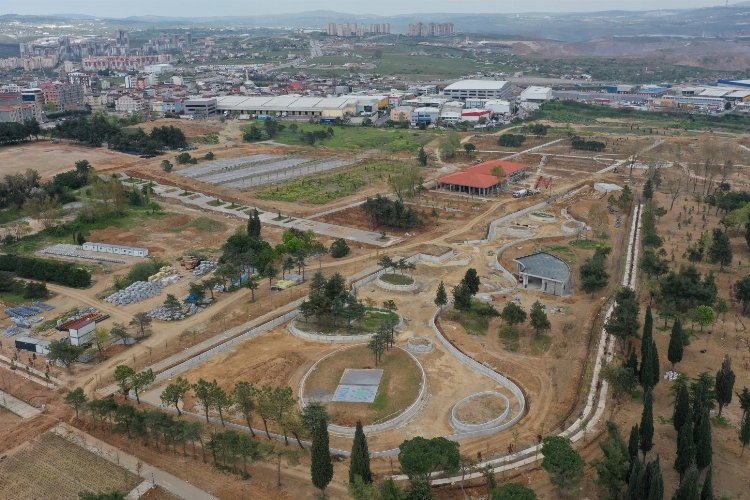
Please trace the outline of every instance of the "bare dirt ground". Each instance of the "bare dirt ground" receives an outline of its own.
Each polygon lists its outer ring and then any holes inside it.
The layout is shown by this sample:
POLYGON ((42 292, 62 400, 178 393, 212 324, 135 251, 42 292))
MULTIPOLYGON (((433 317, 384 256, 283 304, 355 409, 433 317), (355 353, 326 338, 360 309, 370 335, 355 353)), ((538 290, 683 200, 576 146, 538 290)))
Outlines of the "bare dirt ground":
POLYGON ((94 148, 61 142, 53 144, 48 141, 38 141, 0 149, 0 162, 3 166, 3 174, 22 173, 31 168, 38 171, 44 179, 50 178, 59 173, 73 169, 76 161, 87 159, 96 169, 102 169, 121 166, 134 163, 139 159, 135 156, 121 153, 103 148, 94 148))

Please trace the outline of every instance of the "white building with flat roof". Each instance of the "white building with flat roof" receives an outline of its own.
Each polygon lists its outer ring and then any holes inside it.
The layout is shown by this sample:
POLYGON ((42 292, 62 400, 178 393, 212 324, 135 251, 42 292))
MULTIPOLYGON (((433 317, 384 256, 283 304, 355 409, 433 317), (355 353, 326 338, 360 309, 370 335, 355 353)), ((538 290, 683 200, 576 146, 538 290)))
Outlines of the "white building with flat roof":
POLYGON ((125 246, 94 242, 85 242, 82 246, 82 250, 89 251, 107 253, 122 255, 142 257, 147 257, 150 251, 146 248, 125 246))
POLYGON ((450 99, 466 100, 467 99, 508 99, 511 95, 511 85, 509 81, 491 80, 462 80, 447 86, 443 91, 443 95, 450 99))
POLYGON ((530 86, 522 91, 520 95, 520 100, 523 102, 531 102, 542 103, 548 101, 552 99, 552 89, 548 87, 534 86, 530 86))

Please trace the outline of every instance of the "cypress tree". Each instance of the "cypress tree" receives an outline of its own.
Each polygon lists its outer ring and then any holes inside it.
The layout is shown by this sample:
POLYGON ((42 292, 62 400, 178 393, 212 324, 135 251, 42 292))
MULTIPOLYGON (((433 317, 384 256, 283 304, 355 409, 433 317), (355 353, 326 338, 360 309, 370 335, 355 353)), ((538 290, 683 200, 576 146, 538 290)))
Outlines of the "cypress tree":
POLYGON ((648 465, 649 473, 649 487, 647 500, 662 500, 664 493, 664 485, 661 471, 659 458, 658 457, 648 465))
POLYGON ((474 268, 469 268, 466 272, 463 281, 466 285, 468 287, 469 291, 472 296, 478 293, 480 284, 480 279, 477 272, 474 268))
POLYGON ((447 304, 448 300, 447 294, 445 288, 443 281, 441 281, 438 286, 434 302, 442 311, 443 306, 447 304))
POLYGON ((637 355, 634 349, 630 349, 630 353, 625 365, 627 368, 631 370, 633 375, 635 376, 639 374, 638 366, 638 362, 637 355))
POLYGON ((646 309, 641 346, 641 366, 639 374, 639 380, 642 387, 646 390, 655 386, 659 379, 658 353, 656 351, 656 346, 653 340, 653 320, 650 306, 646 309))
POLYGON ((638 424, 635 424, 631 429, 628 446, 628 454, 630 459, 631 469, 632 470, 634 464, 637 460, 639 444, 639 431, 638 424))
POLYGON ((742 420, 739 431, 738 435, 740 442, 742 446, 741 456, 743 456, 745 448, 750 442, 750 413, 747 413, 742 420))
POLYGON ((699 469, 701 470, 710 465, 712 461, 712 442, 710 420, 708 410, 703 410, 696 432, 695 446, 696 448, 696 463, 699 469))
POLYGON ((349 482, 353 483, 356 476, 359 476, 364 483, 368 484, 372 483, 372 475, 370 467, 370 459, 366 437, 364 433, 361 421, 357 421, 353 444, 351 454, 351 460, 349 474, 349 482))
POLYGON ((731 359, 728 354, 724 356, 720 370, 716 373, 715 384, 716 400, 717 400, 719 407, 718 415, 721 416, 723 407, 731 402, 733 394, 733 389, 736 378, 731 366, 731 359))
POLYGON ((261 232, 261 224, 258 211, 259 210, 255 209, 249 219, 247 225, 247 232, 249 236, 256 238, 260 238, 261 232))
POLYGON ((640 449, 643 453, 645 461, 646 454, 653 448, 653 437, 654 433, 653 414, 653 397, 652 392, 649 388, 645 394, 643 411, 639 431, 640 443, 640 449))
POLYGON ((657 346, 652 339, 652 346, 651 350, 652 362, 651 361, 652 369, 652 387, 655 387, 658 383, 660 379, 660 365, 657 346))
POLYGON ((626 496, 626 500, 642 500, 644 497, 644 488, 645 470, 642 462, 636 457, 631 466, 631 471, 629 476, 628 485, 626 496))
POLYGON ((699 500, 698 481, 698 470, 694 467, 690 467, 679 487, 672 498, 672 500, 699 500))
POLYGON ((683 425, 688 422, 692 422, 693 419, 691 410, 689 393, 686 385, 684 382, 679 385, 677 393, 673 415, 673 424, 676 430, 679 432, 683 425))
POLYGON ((681 481, 686 471, 695 463, 695 453, 696 455, 695 445, 693 439, 693 431, 692 420, 687 420, 679 431, 676 456, 674 466, 675 470, 680 474, 681 481))
POLYGON ((329 445, 329 439, 327 427, 325 420, 320 419, 315 425, 312 435, 311 460, 311 478, 314 485, 323 492, 332 479, 333 475, 333 467, 330 454, 329 445))
POLYGON ((712 468, 709 468, 706 474, 701 492, 700 500, 714 500, 712 485, 712 468))
POLYGON ((672 365, 672 370, 674 370, 674 366, 682 360, 684 351, 684 334, 682 330, 681 322, 679 318, 674 321, 671 332, 668 350, 668 359, 672 365))

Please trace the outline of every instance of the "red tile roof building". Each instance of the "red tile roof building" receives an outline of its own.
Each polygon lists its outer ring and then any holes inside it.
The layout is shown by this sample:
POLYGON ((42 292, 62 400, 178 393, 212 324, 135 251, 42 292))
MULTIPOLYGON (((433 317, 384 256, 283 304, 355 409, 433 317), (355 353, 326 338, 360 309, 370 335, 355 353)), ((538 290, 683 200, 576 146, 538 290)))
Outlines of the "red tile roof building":
POLYGON ((491 160, 476 165, 463 170, 437 179, 438 186, 444 189, 472 194, 483 195, 495 194, 507 184, 524 176, 527 166, 523 164, 501 160, 491 160), (501 167, 504 177, 498 177, 492 172, 501 167))

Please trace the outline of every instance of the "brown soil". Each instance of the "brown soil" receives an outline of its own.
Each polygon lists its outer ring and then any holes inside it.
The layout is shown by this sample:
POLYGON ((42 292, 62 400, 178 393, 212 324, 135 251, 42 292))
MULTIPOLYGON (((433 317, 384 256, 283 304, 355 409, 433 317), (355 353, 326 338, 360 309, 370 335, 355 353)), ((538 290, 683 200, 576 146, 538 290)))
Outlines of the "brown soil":
POLYGON ((500 416, 506 407, 505 403, 500 399, 493 395, 485 395, 473 399, 460 405, 456 410, 456 416, 462 422, 469 424, 482 424, 500 416))
POLYGON ((59 173, 74 169, 76 161, 87 159, 96 169, 127 165, 137 162, 138 157, 102 148, 91 148, 79 145, 62 142, 54 144, 47 141, 42 140, 11 147, 4 147, 0 149, 0 162, 3 166, 3 174, 22 173, 31 168, 39 172, 42 178, 47 179, 59 173))

